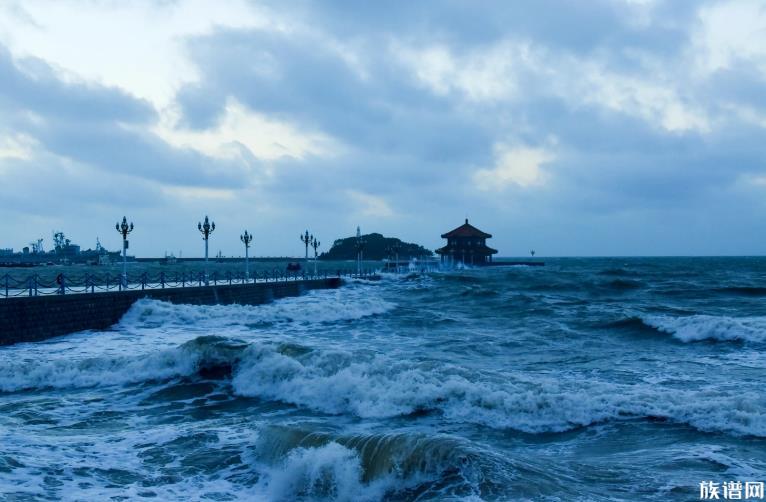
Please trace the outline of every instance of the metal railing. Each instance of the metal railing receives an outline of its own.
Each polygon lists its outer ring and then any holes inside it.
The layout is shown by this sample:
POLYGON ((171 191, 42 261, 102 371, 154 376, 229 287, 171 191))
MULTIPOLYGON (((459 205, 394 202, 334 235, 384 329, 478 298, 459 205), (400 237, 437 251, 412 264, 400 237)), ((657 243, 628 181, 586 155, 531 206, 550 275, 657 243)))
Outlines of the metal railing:
POLYGON ((334 273, 323 271, 317 274, 300 271, 285 271, 274 269, 270 271, 252 272, 249 278, 243 273, 226 272, 221 274, 214 272, 206 276, 204 272, 186 272, 168 273, 164 272, 151 276, 145 272, 137 275, 124 277, 120 274, 96 274, 72 275, 60 274, 53 279, 46 281, 37 274, 22 278, 15 278, 8 274, 0 276, 0 298, 91 293, 114 291, 129 291, 192 287, 205 287, 223 285, 266 283, 315 280, 336 277, 341 278, 374 279, 378 277, 374 270, 363 270, 359 273, 351 270, 338 270, 334 273))

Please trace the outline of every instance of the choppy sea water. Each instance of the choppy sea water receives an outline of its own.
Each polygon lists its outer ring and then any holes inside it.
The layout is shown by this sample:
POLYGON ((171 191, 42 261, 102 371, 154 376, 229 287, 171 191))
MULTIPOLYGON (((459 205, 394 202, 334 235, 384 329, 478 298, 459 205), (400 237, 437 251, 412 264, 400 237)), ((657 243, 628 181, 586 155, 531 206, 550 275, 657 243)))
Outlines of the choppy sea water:
POLYGON ((699 481, 766 481, 766 259, 550 259, 546 267, 514 267, 388 276, 376 283, 355 282, 337 290, 323 290, 261 306, 185 306, 142 300, 110 331, 75 334, 45 342, 0 348, 0 498, 23 500, 118 500, 150 498, 180 500, 699 500, 699 481))

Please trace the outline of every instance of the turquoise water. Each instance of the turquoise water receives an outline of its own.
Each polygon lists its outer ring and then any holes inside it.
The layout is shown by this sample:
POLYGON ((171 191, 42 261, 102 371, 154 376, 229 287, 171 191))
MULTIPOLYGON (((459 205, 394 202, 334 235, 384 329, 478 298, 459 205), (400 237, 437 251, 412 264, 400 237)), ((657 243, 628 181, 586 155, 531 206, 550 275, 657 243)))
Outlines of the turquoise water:
POLYGON ((700 481, 766 481, 766 258, 637 259, 549 259, 546 267, 515 267, 386 276, 378 283, 353 282, 339 290, 319 291, 261 306, 185 306, 142 300, 110 331, 76 334, 42 343, 0 348, 0 488, 4 498, 91 500, 155 498, 173 500, 699 500, 700 481))

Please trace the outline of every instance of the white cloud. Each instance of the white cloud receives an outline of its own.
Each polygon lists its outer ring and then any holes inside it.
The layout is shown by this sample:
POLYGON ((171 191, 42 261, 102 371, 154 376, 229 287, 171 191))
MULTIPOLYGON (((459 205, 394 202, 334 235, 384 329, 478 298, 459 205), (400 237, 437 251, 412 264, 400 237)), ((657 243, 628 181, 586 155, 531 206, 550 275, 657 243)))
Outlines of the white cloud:
POLYGON ((196 71, 187 59, 184 44, 186 37, 210 32, 217 27, 276 27, 276 23, 263 10, 257 10, 245 0, 230 0, 223 9, 204 0, 182 0, 171 2, 136 1, 132 2, 87 2, 67 0, 26 0, 22 2, 11 0, 0 6, 0 41, 7 46, 16 57, 33 56, 41 58, 78 77, 121 88, 134 95, 152 101, 159 109, 170 103, 181 84, 196 80, 196 71), (33 23, 23 19, 33 19, 33 23))
POLYGON ((223 200, 233 200, 235 197, 235 193, 233 190, 225 189, 215 189, 195 187, 185 187, 165 186, 161 188, 165 194, 175 198, 194 200, 195 201, 202 199, 223 200))
MULTIPOLYGON (((442 44, 421 49, 415 46, 396 46, 394 52, 408 68, 412 70, 420 83, 437 95, 454 94, 470 102, 499 102, 520 104, 531 95, 546 95, 558 97, 576 108, 585 103, 644 120, 669 132, 681 132, 694 131, 704 133, 711 131, 711 121, 703 107, 696 104, 679 89, 685 83, 677 74, 666 75, 668 68, 659 67, 638 77, 610 70, 594 56, 580 57, 548 50, 530 43, 506 39, 489 46, 459 55, 442 44)), ((657 63, 651 59, 646 64, 657 63)))
MULTIPOLYGON (((213 207, 221 221, 267 213, 275 232, 309 216, 319 221, 336 221, 339 206, 384 227, 403 215, 416 215, 405 228, 420 234, 444 214, 444 207, 473 212, 501 206, 507 189, 550 210, 551 220, 563 219, 589 230, 591 205, 641 210, 655 200, 672 199, 714 219, 719 215, 707 203, 695 206, 709 186, 725 187, 743 171, 761 189, 764 183, 753 126, 766 127, 766 117, 753 96, 732 96, 734 85, 717 95, 716 70, 731 68, 766 69, 765 21, 762 1, 738 0, 708 4, 690 24, 687 9, 661 8, 661 0, 618 0, 617 17, 611 4, 592 24, 566 26, 568 33, 553 30, 565 20, 549 23, 530 18, 529 30, 508 25, 505 38, 495 38, 499 12, 477 13, 462 26, 445 11, 438 16, 404 10, 378 28, 356 22, 366 6, 346 6, 343 19, 323 17, 327 3, 288 3, 271 12, 259 2, 232 0, 212 6, 208 1, 23 0, 0 0, 0 40, 16 59, 34 55, 50 63, 63 79, 116 86, 153 104, 160 121, 139 131, 153 141, 135 141, 135 148, 148 148, 142 158, 178 176, 140 178, 127 169, 112 173, 109 158, 120 154, 106 145, 100 155, 85 155, 92 145, 55 140, 55 121, 46 116, 0 117, 0 132, 22 123, 33 137, 0 133, 0 172, 17 186, 40 185, 55 195, 63 185, 83 192, 55 209, 63 215, 79 215, 85 201, 97 199, 103 207, 163 205, 157 222, 169 221, 168 207, 179 216, 202 205, 213 207), (202 86, 241 97, 227 100, 219 121, 207 131, 179 127, 175 95, 180 86, 199 79, 202 86), (274 61, 251 61, 242 71, 215 72, 216 63, 234 55, 231 40, 274 43, 274 61), (186 159, 197 159, 199 172, 225 174, 236 171, 226 189, 170 187, 185 176, 186 159), (32 162, 48 148, 105 165, 56 163, 26 180, 32 162), (284 86, 250 94, 257 76, 273 70, 274 82, 284 77, 284 86), (140 183, 139 197, 103 197, 103 185, 133 186, 140 183), (206 154, 203 159, 184 150, 171 167, 162 167, 163 154, 176 158, 156 137, 173 146, 206 154), (208 32, 219 44, 187 44, 189 38, 208 32), (395 177, 381 174, 377 166, 394 164, 405 159, 395 177), (351 71, 321 74, 342 61, 351 71), (467 165, 476 169, 471 175, 453 176, 467 165), (560 137, 561 149, 544 139, 550 135, 560 137), (301 60, 300 71, 292 70, 291 57, 301 60), (423 99, 424 90, 446 99, 423 99), (598 130, 606 123, 620 124, 612 130, 598 130), (485 157, 494 142, 494 159, 485 157), (205 64, 191 65, 189 55, 205 64)), ((750 205, 732 199, 729 206, 743 214, 757 214, 750 205)), ((636 224, 644 229, 668 227, 664 213, 658 221, 636 224)), ((757 88, 758 78, 743 71, 743 89, 757 88)), ((560 16, 559 8, 548 12, 529 10, 532 16, 560 16)), ((154 241, 165 239, 167 230, 159 224, 154 241)), ((16 215, 23 202, 0 208, 16 215)), ((495 211, 496 223, 508 219, 508 213, 495 211)), ((295 243, 286 239, 284 249, 291 250, 295 243)))
POLYGON ((7 159, 26 160, 32 159, 35 149, 39 148, 39 143, 33 138, 24 134, 9 134, 4 136, 0 134, 0 161, 7 159))
POLYGON ((498 43, 462 54, 458 54, 445 45, 432 45, 421 49, 415 41, 409 45, 395 44, 392 48, 393 54, 400 59, 402 63, 413 71, 418 81, 425 87, 439 95, 446 95, 457 91, 471 101, 493 101, 513 99, 518 96, 516 73, 537 69, 541 57, 528 43, 509 40, 504 40, 498 43))
POLYGON ((711 130, 710 120, 702 107, 686 102, 675 87, 680 85, 677 80, 663 80, 662 76, 657 76, 653 79, 622 75, 607 70, 597 63, 581 62, 577 61, 571 65, 582 69, 578 79, 572 77, 566 80, 572 84, 558 90, 572 104, 586 102, 596 106, 609 109, 630 116, 638 117, 653 125, 657 125, 670 132, 678 132, 693 131, 706 133, 711 130))
POLYGON ((731 112, 733 116, 745 123, 751 124, 762 128, 766 129, 766 113, 752 107, 742 105, 733 103, 724 103, 722 106, 731 112))
POLYGON ((156 134, 171 145, 184 148, 191 148, 216 158, 231 158, 240 156, 240 145, 246 147, 254 156, 262 160, 275 160, 286 156, 302 159, 308 156, 330 156, 338 154, 341 148, 332 138, 320 133, 304 131, 288 123, 282 122, 252 111, 231 97, 227 102, 223 116, 216 127, 200 131, 185 129, 177 127, 176 116, 170 113, 165 114, 155 130, 156 134))
POLYGON ((766 4, 760 0, 731 0, 731 1, 716 3, 701 9, 697 26, 693 35, 693 48, 698 69, 707 73, 729 68, 736 61, 748 61, 755 65, 762 73, 766 74, 766 4))
POLYGON ((347 190, 346 193, 356 205, 360 213, 365 216, 378 217, 389 217, 394 215, 394 212, 384 198, 360 191, 352 190, 347 190))
POLYGON ((556 158, 552 153, 542 148, 536 148, 513 146, 498 143, 495 147, 495 165, 491 168, 477 170, 473 175, 474 184, 481 190, 488 191, 500 191, 511 185, 516 185, 523 188, 527 188, 544 184, 546 180, 546 175, 540 167, 556 158))

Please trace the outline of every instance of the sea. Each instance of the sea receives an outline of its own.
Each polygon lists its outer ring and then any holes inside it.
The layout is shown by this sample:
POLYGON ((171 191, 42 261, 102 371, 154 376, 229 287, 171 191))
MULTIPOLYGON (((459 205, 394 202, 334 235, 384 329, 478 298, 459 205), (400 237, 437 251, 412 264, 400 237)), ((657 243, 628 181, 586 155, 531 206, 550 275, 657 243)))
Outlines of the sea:
POLYGON ((141 299, 111 330, 78 333, 46 341, 0 348, 0 500, 408 501, 479 500, 579 501, 704 500, 701 483, 737 490, 736 482, 755 490, 766 478, 766 258, 558 258, 541 267, 519 266, 383 274, 380 281, 349 280, 339 289, 317 291, 259 306, 186 306, 141 299))

